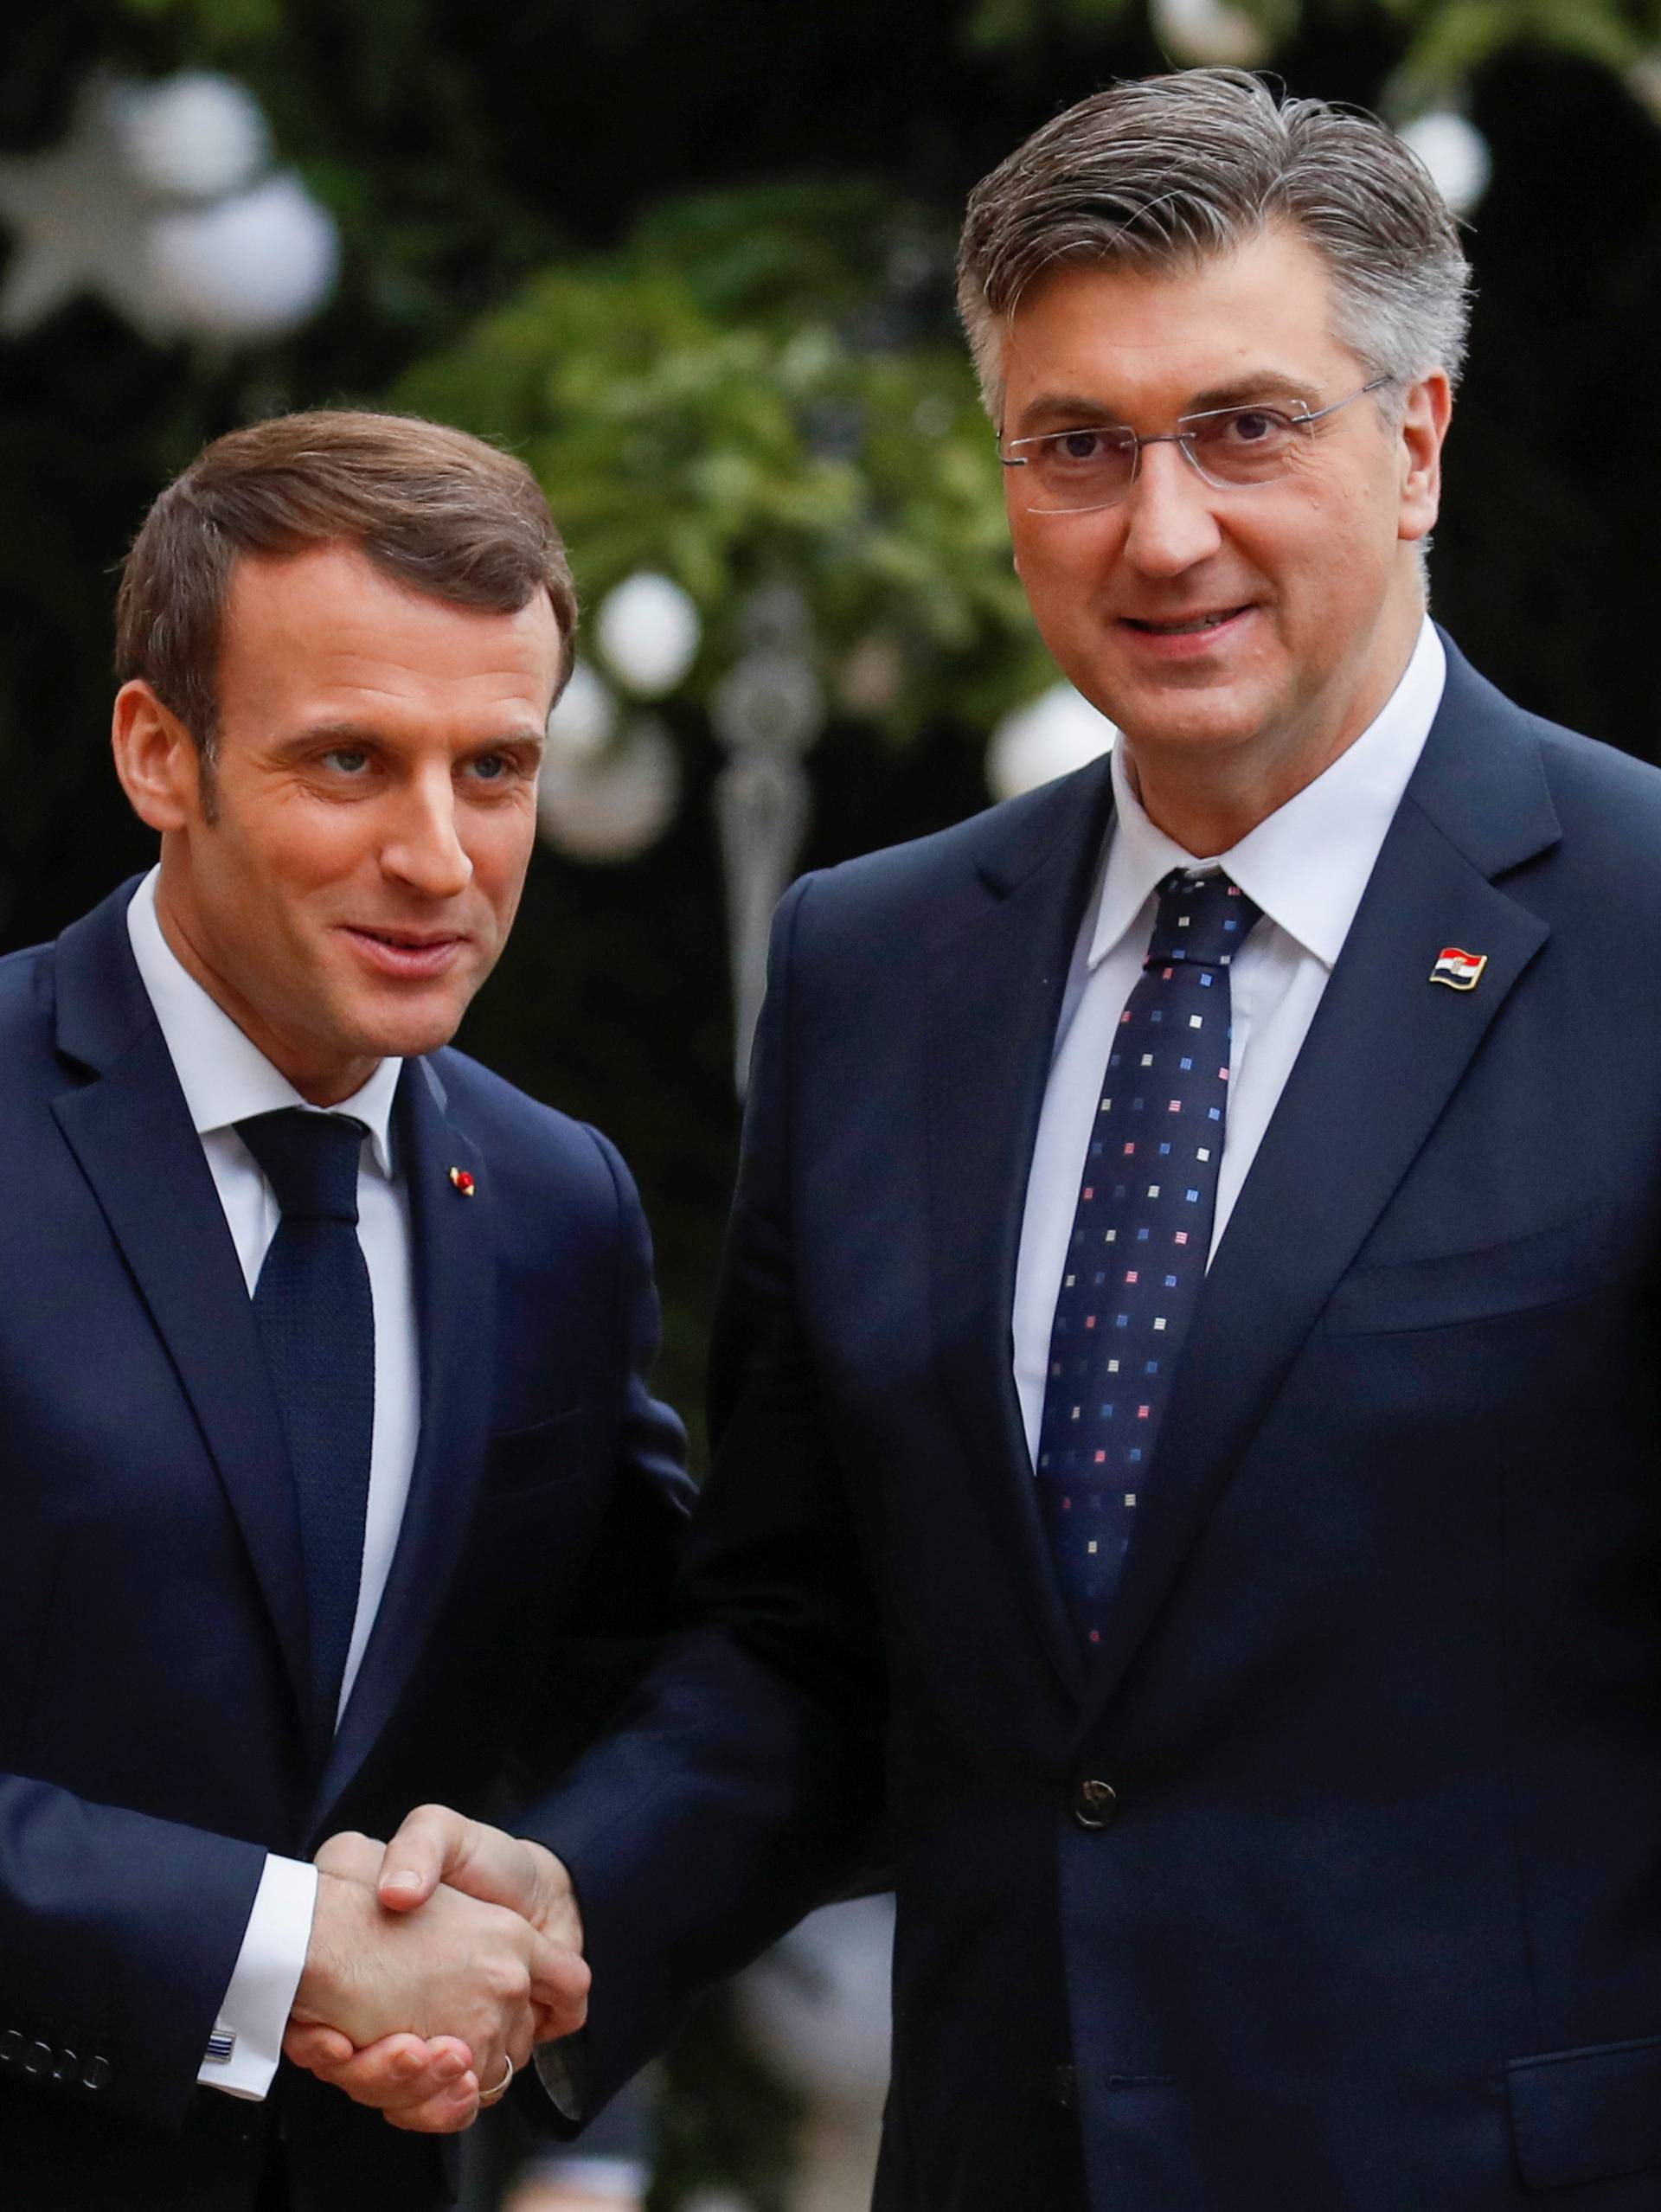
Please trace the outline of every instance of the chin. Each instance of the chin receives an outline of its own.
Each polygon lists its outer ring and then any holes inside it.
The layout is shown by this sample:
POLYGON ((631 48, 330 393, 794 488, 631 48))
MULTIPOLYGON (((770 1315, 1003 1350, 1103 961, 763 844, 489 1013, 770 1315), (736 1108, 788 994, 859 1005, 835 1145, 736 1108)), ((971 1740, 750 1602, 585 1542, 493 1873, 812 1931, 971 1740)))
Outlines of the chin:
POLYGON ((466 1004, 446 998, 444 1002, 362 1010, 360 1020, 342 1025, 353 1030, 353 1056, 380 1059, 418 1057, 448 1044, 460 1025, 466 1004))
POLYGON ((1174 702, 1163 702, 1166 711, 1155 710, 1138 717, 1126 728, 1133 741, 1168 749, 1198 752, 1223 751, 1249 742, 1261 727, 1260 718, 1243 710, 1238 701, 1215 702, 1209 711, 1204 702, 1190 696, 1173 709, 1174 702))

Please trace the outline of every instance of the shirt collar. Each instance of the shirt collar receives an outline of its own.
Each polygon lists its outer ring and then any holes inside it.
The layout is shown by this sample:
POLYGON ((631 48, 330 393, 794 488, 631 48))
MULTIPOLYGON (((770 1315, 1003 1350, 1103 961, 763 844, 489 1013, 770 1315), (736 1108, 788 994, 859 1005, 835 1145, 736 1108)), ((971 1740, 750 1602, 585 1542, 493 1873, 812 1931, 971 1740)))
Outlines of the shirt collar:
MULTIPOLYGON (((236 1122, 266 1112, 310 1106, 181 963, 165 939, 155 906, 159 869, 152 869, 134 894, 128 908, 127 924, 133 955, 178 1077, 195 1128, 200 1135, 232 1127, 236 1122)), ((330 1110, 356 1118, 369 1129, 375 1166, 388 1179, 392 1176, 390 1119, 402 1060, 383 1059, 361 1090, 330 1110)))
POLYGON ((1151 821, 1132 789, 1122 746, 1115 747, 1112 765, 1115 812, 1088 960, 1093 969, 1135 926, 1157 885, 1172 869, 1220 866, 1265 914, 1330 969, 1335 964, 1388 830, 1440 706, 1446 669, 1445 649, 1434 627, 1427 618, 1402 678, 1376 719, 1330 766, 1227 852, 1204 859, 1187 853, 1151 821))

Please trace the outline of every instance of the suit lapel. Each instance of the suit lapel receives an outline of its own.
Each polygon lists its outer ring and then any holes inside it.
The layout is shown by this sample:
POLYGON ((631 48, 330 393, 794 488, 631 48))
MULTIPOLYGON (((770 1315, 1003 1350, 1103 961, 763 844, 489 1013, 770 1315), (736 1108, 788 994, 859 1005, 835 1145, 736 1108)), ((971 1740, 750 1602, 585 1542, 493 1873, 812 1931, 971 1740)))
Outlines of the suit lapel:
POLYGON ((297 1515, 279 1421, 234 1242, 170 1056, 133 962, 125 920, 130 883, 60 939, 55 958, 58 1048, 93 1077, 55 1100, 54 1114, 97 1199, 175 1368, 235 1516, 280 1647, 300 1718, 310 1709, 306 1609, 297 1515))
POLYGON ((1093 1712, 1115 1688, 1317 1318, 1419 1151, 1513 987, 1549 934, 1545 922, 1490 880, 1552 844, 1560 833, 1529 720, 1478 678, 1449 646, 1449 680, 1434 728, 1389 831, 1341 956, 1222 1239, 1202 1292, 1131 1550, 1089 1686, 1093 1712), (1462 993, 1430 984, 1431 965, 1446 945, 1488 955, 1478 989, 1462 993))
POLYGON ((315 1814, 321 1825, 381 1734, 420 1657, 450 1585, 474 1506, 493 1404, 495 1273, 491 1177, 476 1147, 449 1117, 444 1087, 426 1061, 407 1064, 398 1093, 395 1132, 411 1209, 421 1377, 421 1424, 408 1499, 385 1593, 328 1761, 315 1814), (451 1169, 473 1178, 470 1193, 456 1187, 451 1169))
POLYGON ((932 1317, 941 1386, 1037 1635, 1068 1690, 1079 1694, 1085 1665, 1062 1600, 1039 1517, 1012 1365, 1011 1315, 1028 1176, 1065 986, 1081 915, 1095 874, 1111 804, 1111 779, 1104 760, 1037 797, 978 869, 965 905, 929 957, 928 1151, 932 1317))

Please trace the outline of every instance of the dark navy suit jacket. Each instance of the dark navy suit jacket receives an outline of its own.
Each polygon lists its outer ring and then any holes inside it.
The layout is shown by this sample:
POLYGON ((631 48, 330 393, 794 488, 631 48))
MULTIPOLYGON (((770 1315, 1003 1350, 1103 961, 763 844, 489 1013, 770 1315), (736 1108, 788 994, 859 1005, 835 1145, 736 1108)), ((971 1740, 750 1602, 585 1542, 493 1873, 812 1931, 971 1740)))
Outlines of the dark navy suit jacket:
POLYGON ((1453 653, 1445 702, 1204 1286, 1113 1617, 1091 1666, 1072 1636, 1042 1536, 1011 1372, 1010 1309, 1028 1169, 1064 982, 1108 817, 1105 764, 928 840, 802 881, 780 908, 721 1307, 715 1403, 718 1445, 684 1586, 696 1620, 631 1717, 534 1821, 576 1873, 596 1979, 586 2051, 597 2097, 661 2036, 692 1988, 734 1965, 844 1873, 880 1800, 898 1890, 895 2070, 877 2202, 889 2212, 1654 2212, 1661 2204, 1661 1380, 1651 1292, 1661 1196, 1661 775, 1517 710, 1453 653), (1430 982, 1446 946, 1487 957, 1472 991, 1430 982))
POLYGON ((647 1394, 657 1326, 647 1235, 632 1182, 606 1140, 542 1106, 452 1050, 406 1067, 394 1121, 413 1213, 423 1393, 420 1442, 406 1519, 372 1641, 332 1746, 305 1739, 306 1625, 294 1499, 246 1286, 212 1180, 127 944, 127 886, 53 945, 0 962, 0 2201, 10 2212, 228 2212, 252 2202, 267 2129, 286 2132, 300 2205, 426 2207, 443 2193, 439 2154, 285 2068, 269 2106, 240 2105, 193 2087, 268 1850, 301 1856, 343 1826, 384 1835, 418 1801, 486 1805, 515 1760, 545 1784, 586 1708, 659 1628, 686 1505, 678 1423, 647 1394), (453 1166, 476 1178, 469 1197, 449 1179, 453 1166))

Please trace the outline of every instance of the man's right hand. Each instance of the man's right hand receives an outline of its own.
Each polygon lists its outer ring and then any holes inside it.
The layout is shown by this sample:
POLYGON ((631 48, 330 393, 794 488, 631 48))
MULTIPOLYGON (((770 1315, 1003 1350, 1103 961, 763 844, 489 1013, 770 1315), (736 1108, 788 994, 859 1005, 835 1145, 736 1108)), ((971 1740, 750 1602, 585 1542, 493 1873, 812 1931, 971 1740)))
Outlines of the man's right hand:
POLYGON ((546 1847, 431 1804, 411 1812, 386 1847, 375 1885, 381 1901, 391 1910, 409 1912, 428 1902, 441 1884, 474 1899, 516 1912, 544 1936, 580 1953, 583 1940, 582 1920, 566 1867, 546 1847))
POLYGON ((363 2097, 417 2126, 461 2125, 508 2071, 527 2064, 535 2042, 573 2031, 584 2018, 588 1977, 542 1867, 484 1850, 472 1867, 471 1895, 458 1882, 422 1883, 420 1874, 439 1840, 428 1808, 417 1831, 419 1857, 390 1867, 369 1838, 333 1838, 319 1855, 320 1881, 311 1944, 293 2010, 289 2054, 356 2095, 374 2087, 384 2093, 363 2097), (380 2053, 375 2081, 364 2081, 363 2049, 350 2062, 342 2055, 346 2042, 380 2053), (387 1893, 369 1885, 386 1869, 417 1876, 387 1893), (525 1905, 539 1910, 558 1933, 536 1924, 525 1905), (503 1890, 499 1902, 484 1894, 487 1881, 503 1890), (471 2060, 456 2073, 459 2053, 471 2060), (541 1886, 525 1887, 528 1870, 541 1886))
POLYGON ((506 2068, 494 2051, 522 2066, 532 2043, 572 2032, 582 2021, 588 1977, 580 1961, 581 1923, 569 1878, 561 1863, 543 1848, 433 1805, 410 1815, 386 1850, 361 1837, 333 1837, 317 1856, 326 1882, 332 1869, 372 1888, 388 1914, 409 1917, 418 1930, 452 1893, 472 1909, 513 1917, 542 1949, 536 1956, 564 1962, 557 2002, 548 1984, 532 1989, 534 2025, 531 2037, 503 2042, 483 2057, 465 2046, 432 2034, 394 2033, 360 2042, 345 2020, 313 2025, 304 1979, 285 2048, 291 2059, 361 2102, 381 2110, 393 2125, 421 2132, 455 2132, 468 2125, 506 2068))

